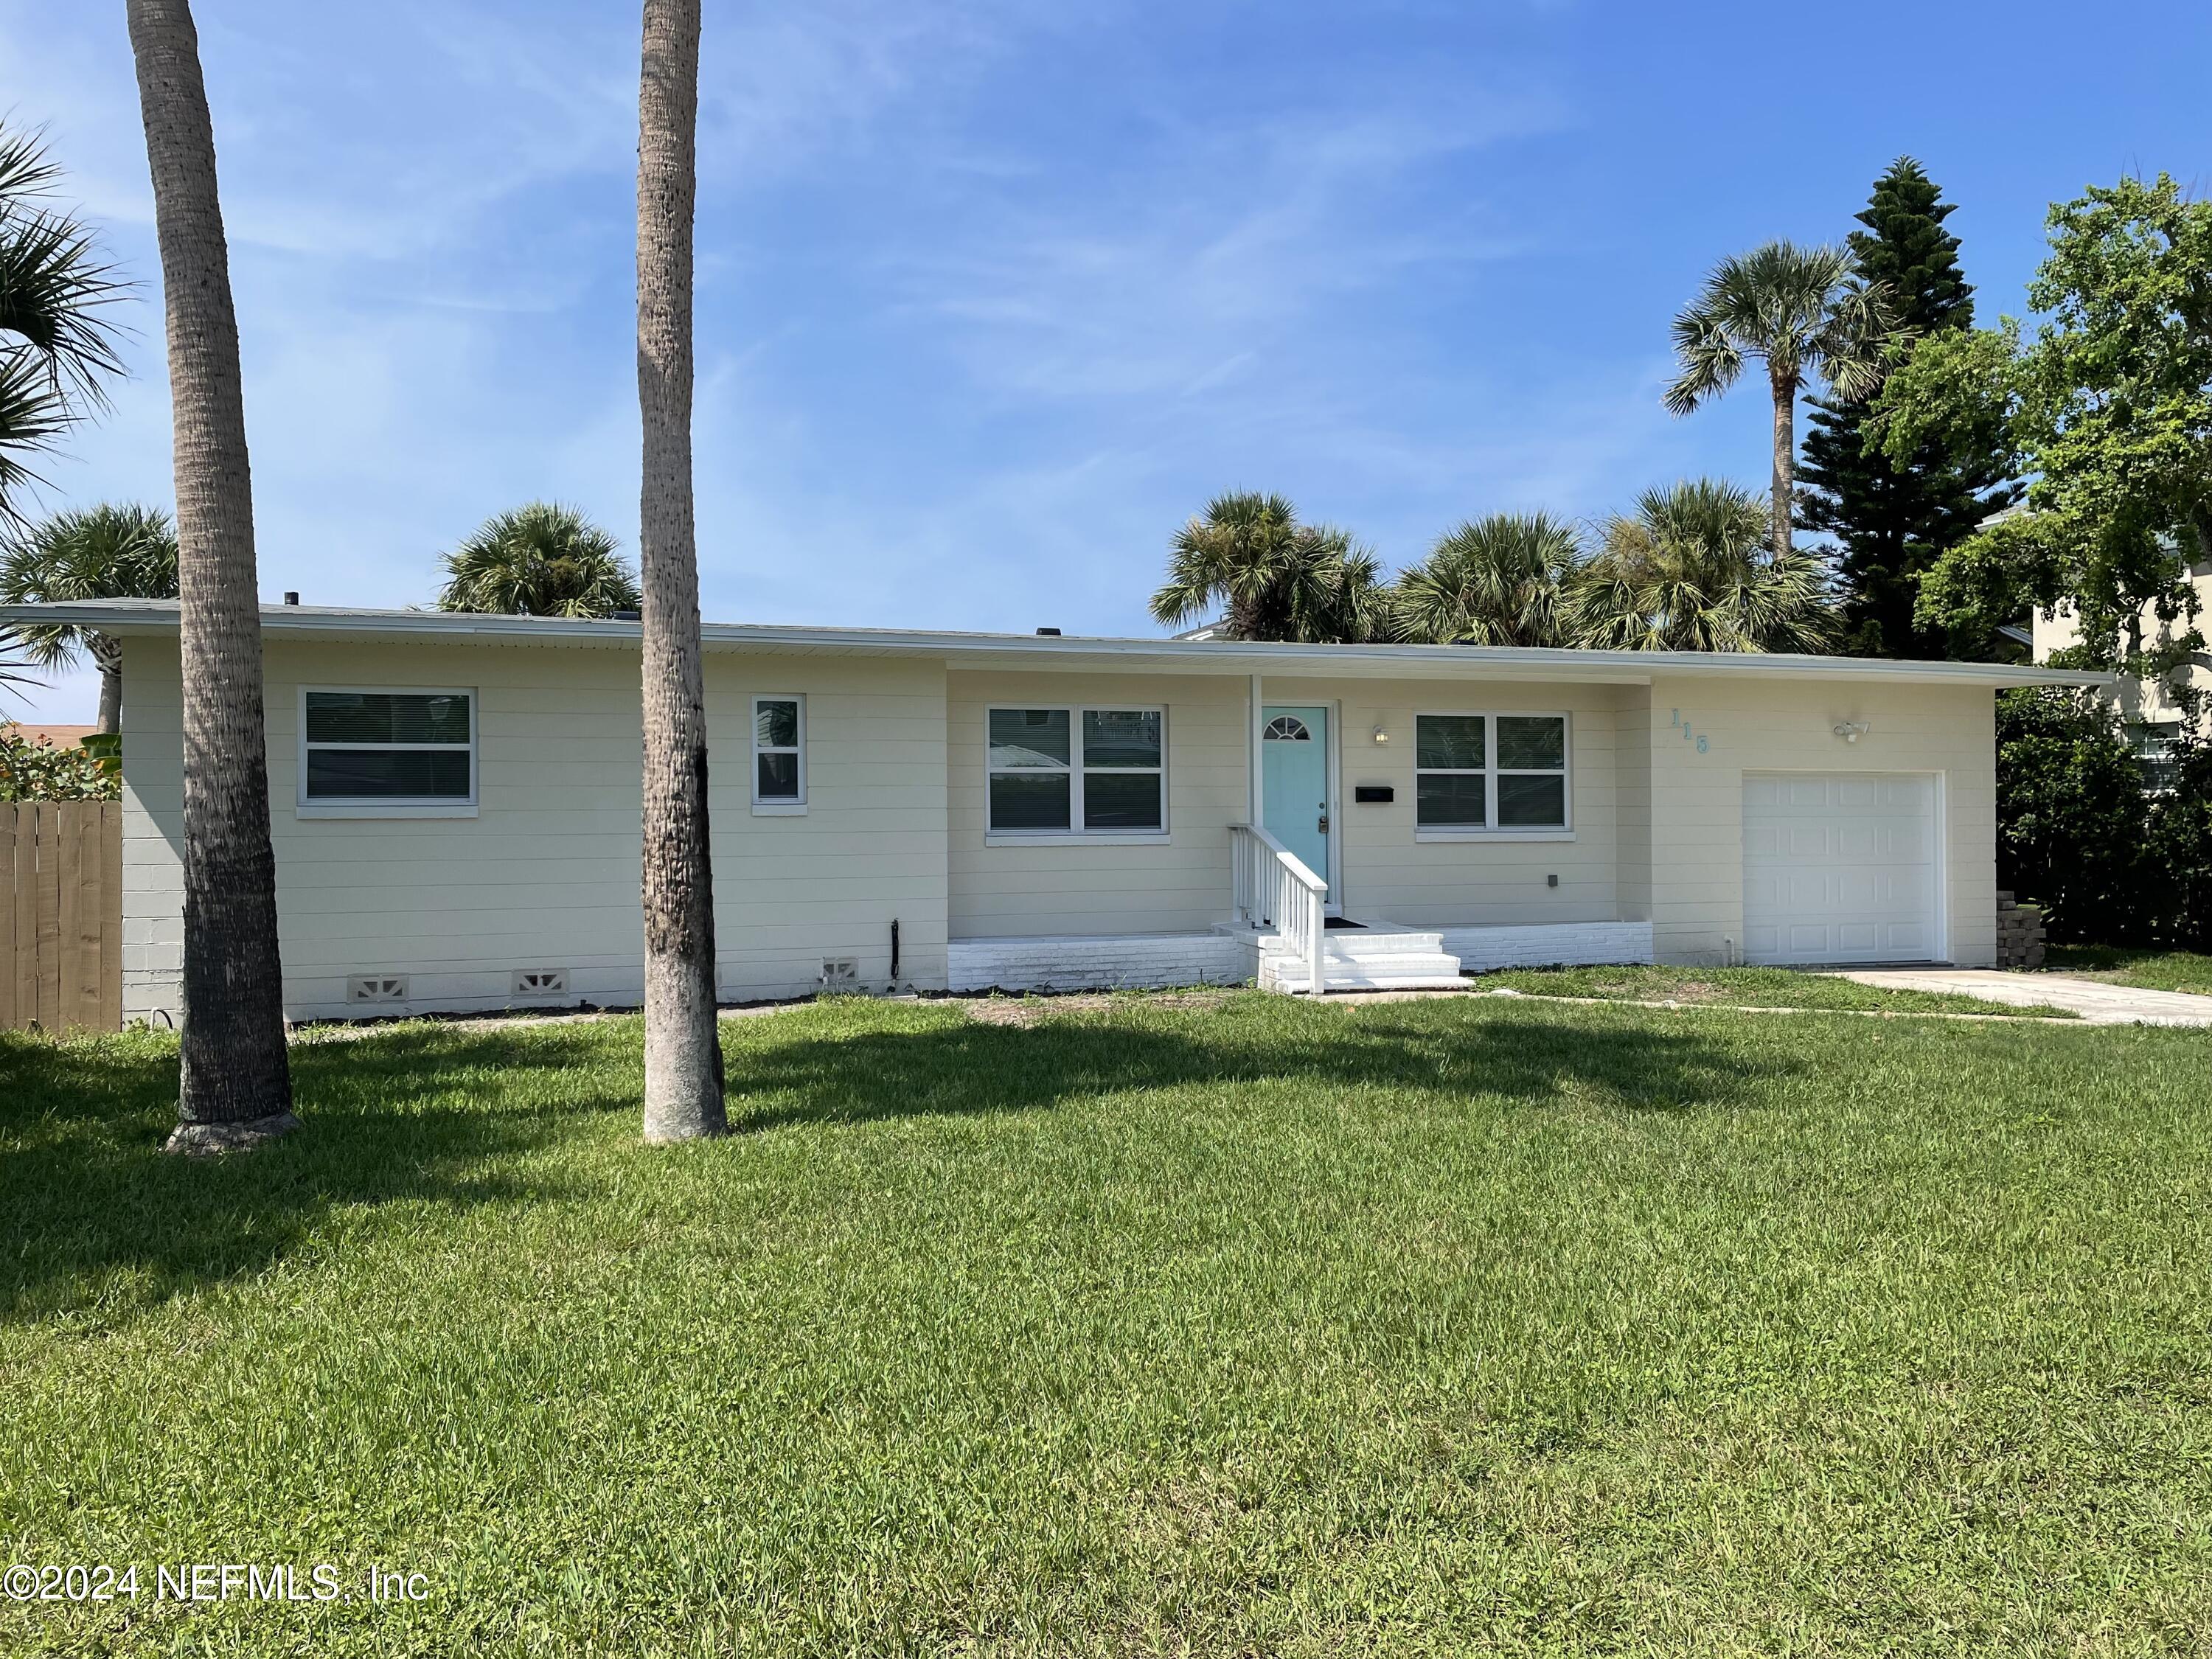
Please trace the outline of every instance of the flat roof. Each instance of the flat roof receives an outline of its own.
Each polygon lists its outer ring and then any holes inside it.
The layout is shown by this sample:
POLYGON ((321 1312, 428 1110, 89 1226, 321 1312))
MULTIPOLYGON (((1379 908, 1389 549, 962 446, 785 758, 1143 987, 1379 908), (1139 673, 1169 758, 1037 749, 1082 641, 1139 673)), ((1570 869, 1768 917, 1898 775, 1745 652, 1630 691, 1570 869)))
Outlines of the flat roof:
MULTIPOLYGON (((803 654, 933 656, 956 666, 1079 670, 1157 668, 1187 673, 1326 672, 1358 678, 1523 678, 1640 684, 1667 678, 1719 675, 1934 684, 2104 686, 2116 682, 2112 673, 2034 665, 1887 659, 1822 655, 1386 644, 1310 644, 704 623, 702 644, 710 652, 750 650, 803 654)), ((316 641, 471 643, 577 648, 635 649, 642 633, 637 622, 455 612, 264 605, 260 617, 265 635, 316 641)), ((0 623, 80 624, 127 637, 174 633, 179 626, 176 600, 111 599, 0 607, 0 623)))

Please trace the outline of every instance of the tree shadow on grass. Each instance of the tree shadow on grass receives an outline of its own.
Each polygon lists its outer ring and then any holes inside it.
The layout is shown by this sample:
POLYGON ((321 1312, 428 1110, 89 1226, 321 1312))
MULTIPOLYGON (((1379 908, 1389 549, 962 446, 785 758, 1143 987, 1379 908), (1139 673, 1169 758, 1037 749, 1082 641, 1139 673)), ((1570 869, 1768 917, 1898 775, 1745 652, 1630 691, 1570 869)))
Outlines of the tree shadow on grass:
POLYGON ((150 1036, 69 1044, 0 1036, 0 1319, 21 1320, 89 1305, 107 1313, 258 1270, 295 1250, 335 1209, 418 1202, 453 1208, 553 1196, 575 1188, 556 1174, 516 1169, 518 1157, 574 1134, 578 1116, 635 1110, 639 1096, 584 1028, 562 1028, 523 1039, 430 1030, 385 1031, 366 1041, 300 1044, 292 1053, 295 1088, 307 1130, 247 1155, 203 1160, 166 1157, 158 1149, 173 1122, 178 1082, 175 1044, 150 1036))
POLYGON ((1640 1024, 1603 1026, 1510 1015, 1465 1021, 1393 1016, 1369 1009, 1355 1020, 1340 1008, 1242 1011, 1234 1006, 1187 1017, 1172 1028, 1107 1017, 1046 1015, 1032 1024, 959 1023, 787 1042, 747 1052, 733 1074, 732 1121, 747 1131, 815 1122, 858 1122, 930 1114, 963 1115, 1031 1109, 1085 1096, 1189 1085, 1256 1085, 1307 1080, 1336 1086, 1489 1096, 1540 1107, 1571 1097, 1650 1111, 1740 1102, 1754 1079, 1790 1066, 1769 1058, 1756 1066, 1700 1035, 1640 1024))
MULTIPOLYGON (((627 1033, 602 1024, 478 1032, 401 1026, 356 1041, 302 1043, 292 1057, 306 1132, 243 1157, 187 1161, 157 1150, 173 1121, 177 1082, 174 1043, 148 1036, 65 1045, 0 1036, 0 1320, 23 1321, 82 1309, 108 1315, 260 1270, 301 1249, 336 1211, 426 1205, 453 1209, 566 1199, 593 1190, 586 1144, 630 1145, 641 1089, 640 1058, 627 1033), (558 1146, 562 1159, 529 1156, 558 1146)), ((1036 1109, 1092 1096, 1196 1085, 1263 1086, 1303 1082, 1443 1098, 1480 1095, 1537 1109, 1572 1099, 1663 1111, 1735 1103, 1784 1060, 1752 1064, 1702 1036, 1644 1023, 1344 1011, 1249 999, 1199 1014, 1048 1015, 1030 1027, 985 1024, 953 1010, 908 1010, 857 1032, 817 1036, 807 1024, 777 1024, 732 1046, 733 1117, 740 1128, 1036 1109)))

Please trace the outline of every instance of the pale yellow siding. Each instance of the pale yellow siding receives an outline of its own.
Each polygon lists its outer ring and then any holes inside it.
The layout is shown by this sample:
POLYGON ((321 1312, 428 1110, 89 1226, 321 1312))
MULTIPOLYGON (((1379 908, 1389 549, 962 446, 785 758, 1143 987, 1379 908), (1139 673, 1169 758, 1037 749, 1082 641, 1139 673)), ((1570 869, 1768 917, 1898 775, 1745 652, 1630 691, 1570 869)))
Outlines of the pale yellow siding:
POLYGON ((1616 706, 1625 688, 1472 680, 1315 679, 1269 677, 1265 684, 1268 703, 1331 704, 1340 731, 1342 838, 1339 852, 1342 908, 1349 915, 1426 927, 1538 925, 1618 920, 1616 706), (1416 828, 1414 718, 1418 713, 1566 713, 1570 721, 1571 831, 1539 839, 1497 835, 1456 839, 1421 839, 1416 828), (1358 805, 1352 792, 1361 783, 1391 785, 1395 798, 1389 804, 1358 805), (1378 726, 1389 735, 1386 744, 1373 741, 1378 726))
POLYGON ((1988 689, 1850 682, 1668 677, 1653 689, 1650 738, 1654 945, 1660 961, 1710 964, 1743 949, 1742 777, 1745 771, 1929 773, 1939 775, 1948 960, 1967 965, 1990 965, 1995 956, 1995 797, 1993 696, 1988 689), (1870 728, 1856 742, 1845 742, 1832 728, 1847 721, 1870 728))
MULTIPOLYGON (((571 1000, 632 1004, 641 995, 639 696, 635 654, 622 650, 438 645, 270 642, 266 686, 272 814, 287 1005, 296 1018, 346 1014, 349 976, 404 974, 411 1006, 456 1009, 506 1006, 516 969, 562 969, 571 1000), (299 688, 302 685, 466 687, 477 692, 480 811, 473 818, 320 818, 297 811, 299 688)), ((902 978, 941 985, 945 953, 942 666, 928 660, 717 653, 707 659, 718 954, 726 1000, 790 996, 814 988, 825 957, 856 957, 864 983, 888 977, 890 921, 901 922, 902 978), (750 696, 793 692, 806 698, 809 804, 804 817, 754 817, 750 805, 750 696)), ((179 955, 181 767, 174 643, 134 641, 126 664, 126 858, 147 877, 132 889, 126 921, 126 1014, 173 1018, 179 955)))
POLYGON ((951 933, 955 939, 1206 932, 1231 915, 1229 825, 1246 818, 1247 678, 1240 677, 953 672, 948 678, 951 933), (986 714, 993 706, 1163 706, 1166 710, 1168 833, 1165 842, 1074 838, 1053 845, 989 845, 986 825, 986 714))
MULTIPOLYGON (((1231 918, 1229 826, 1248 817, 1252 679, 1247 675, 950 669, 933 654, 878 655, 748 647, 707 657, 718 934, 726 999, 799 995, 814 988, 825 958, 854 957, 865 986, 889 979, 891 921, 901 924, 901 980, 926 989, 946 983, 948 941, 1204 934, 1231 918), (993 706, 1162 706, 1166 711, 1168 829, 1164 836, 1017 843, 986 832, 986 710, 993 706), (750 799, 750 697, 780 693, 805 697, 807 806, 804 815, 757 815, 750 799)), ((1927 772, 1941 776, 1948 955, 1969 964, 1994 958, 1994 771, 1990 690, 1664 672, 1656 684, 1273 676, 1263 682, 1263 702, 1329 706, 1339 740, 1336 897, 1352 917, 1437 930, 1650 922, 1660 960, 1713 963, 1743 949, 1742 796, 1746 770, 1927 772), (1415 826, 1415 714, 1552 712, 1570 717, 1571 830, 1564 834, 1435 839, 1415 826), (1390 786, 1390 803, 1357 804, 1360 784, 1390 786), (1832 733, 1846 720, 1871 728, 1856 744, 1832 733)), ((629 1005, 641 995, 638 661, 633 649, 477 642, 321 644, 276 636, 269 647, 267 686, 272 817, 288 1006, 296 1018, 347 1015, 349 977, 405 975, 411 1007, 459 1010, 508 1006, 516 970, 562 969, 571 1000, 629 1005), (480 808, 475 817, 354 819, 301 817, 296 801, 301 685, 468 687, 478 694, 480 808)), ((180 958, 181 744, 175 642, 134 639, 125 648, 125 1017, 174 1019, 180 958)))

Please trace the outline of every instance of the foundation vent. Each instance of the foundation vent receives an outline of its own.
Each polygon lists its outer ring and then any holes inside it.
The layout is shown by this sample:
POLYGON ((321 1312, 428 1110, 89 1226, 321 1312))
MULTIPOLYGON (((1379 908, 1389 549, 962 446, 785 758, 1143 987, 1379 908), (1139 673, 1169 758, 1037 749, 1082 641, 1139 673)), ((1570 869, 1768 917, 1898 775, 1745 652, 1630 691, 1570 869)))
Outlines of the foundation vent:
POLYGON ((859 988, 859 966, 856 959, 846 957, 823 959, 819 983, 823 989, 829 991, 850 991, 859 988))
POLYGON ((347 984, 347 1001, 354 1005, 398 1004, 406 1001, 408 997, 408 981, 404 975, 371 975, 349 978, 347 984))
POLYGON ((519 998, 538 998, 567 994, 568 975, 564 969, 516 969, 512 975, 511 995, 519 998))

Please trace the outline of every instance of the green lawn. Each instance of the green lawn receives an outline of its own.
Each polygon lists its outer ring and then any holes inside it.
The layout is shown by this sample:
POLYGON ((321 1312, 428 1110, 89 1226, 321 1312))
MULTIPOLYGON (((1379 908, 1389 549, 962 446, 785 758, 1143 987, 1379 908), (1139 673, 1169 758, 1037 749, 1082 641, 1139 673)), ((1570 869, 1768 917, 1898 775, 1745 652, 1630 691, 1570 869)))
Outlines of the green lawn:
POLYGON ((1477 989, 1512 989, 1528 995, 1829 1011, 1954 1013, 1993 1018, 2076 1018, 2071 1012, 2054 1007, 2016 1007, 1960 994, 1871 987, 1832 975, 1775 968, 1692 969, 1668 966, 1603 966, 1533 970, 1504 970, 1479 975, 1473 982, 1477 989))
POLYGON ((1832 1020, 1465 999, 1341 1006, 1242 994, 1208 1006, 1137 998, 1085 1007, 833 1003, 726 1024, 743 1132, 713 1145, 653 1151, 639 1145, 636 1022, 476 1029, 408 1024, 296 1051, 305 1133, 246 1158, 202 1164, 161 1158, 175 1048, 150 1035, 62 1046, 0 1038, 0 1557, 142 1565, 148 1599, 92 1607, 0 1607, 0 1652, 288 1654, 2182 1653, 2212 1645, 2212 1033, 1998 1022, 1832 1020), (198 1560, 422 1571, 423 1603, 154 1605, 151 1564, 198 1560))
POLYGON ((2045 966, 2052 970, 2087 975, 2137 988, 2212 995, 2212 955, 2182 951, 2164 952, 2078 945, 2048 947, 2045 966))

